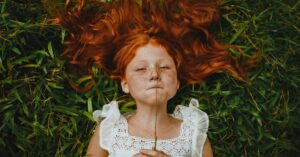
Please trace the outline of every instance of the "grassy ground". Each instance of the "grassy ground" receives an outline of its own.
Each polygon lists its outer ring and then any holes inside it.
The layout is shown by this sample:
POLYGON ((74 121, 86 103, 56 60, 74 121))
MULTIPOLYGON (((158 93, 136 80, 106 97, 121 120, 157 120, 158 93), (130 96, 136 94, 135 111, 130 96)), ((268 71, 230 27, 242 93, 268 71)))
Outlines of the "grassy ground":
MULTIPOLYGON (((219 40, 223 42, 238 45, 249 55, 258 51, 262 53, 262 59, 257 66, 249 75, 249 79, 247 84, 240 83, 225 74, 214 75, 208 78, 206 83, 183 87, 169 104, 180 103, 187 103, 192 96, 200 100, 200 108, 209 114, 210 122, 209 137, 213 146, 215 156, 272 156, 277 157, 282 156, 293 157, 300 153, 300 119, 299 88, 300 84, 299 41, 299 13, 300 0, 224 0, 222 6, 223 15, 220 24, 214 30, 219 40)), ((99 69, 96 76, 97 84, 92 90, 84 94, 79 94, 71 90, 65 80, 71 75, 64 72, 63 61, 60 57, 62 50, 62 43, 66 34, 63 30, 54 27, 47 24, 48 17, 40 0, 0 0, 0 7, 0 146, 0 156, 84 156, 88 141, 94 126, 91 114, 93 110, 100 109, 102 105, 113 99, 127 100, 118 91, 117 83, 109 81, 99 69)), ((134 103, 129 100, 120 107, 123 112, 130 111, 134 103)), ((82 78, 77 81, 83 84, 91 78, 82 78)))

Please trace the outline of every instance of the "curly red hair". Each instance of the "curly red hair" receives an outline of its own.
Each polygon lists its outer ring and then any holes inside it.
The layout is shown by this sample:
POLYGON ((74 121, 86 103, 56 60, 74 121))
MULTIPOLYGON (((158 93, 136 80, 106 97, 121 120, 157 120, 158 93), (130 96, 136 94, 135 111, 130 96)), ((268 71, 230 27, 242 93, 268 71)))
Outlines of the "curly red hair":
MULTIPOLYGON (((242 62, 228 53, 228 48, 235 48, 241 53, 240 57, 242 57, 242 51, 233 46, 225 46, 219 43, 211 34, 207 29, 210 25, 219 19, 219 6, 217 1, 213 0, 144 0, 140 1, 130 0, 115 0, 110 3, 101 2, 94 0, 90 0, 88 4, 85 4, 84 0, 78 0, 77 9, 67 9, 61 13, 54 19, 54 23, 61 25, 69 31, 70 37, 65 41, 66 48, 63 55, 67 57, 70 64, 79 66, 84 69, 88 75, 93 75, 91 69, 93 65, 97 65, 104 70, 107 75, 113 79, 122 79, 127 65, 135 55, 136 49, 150 42, 163 46, 174 60, 177 66, 178 78, 181 83, 197 83, 212 74, 219 71, 224 71, 239 79, 243 78, 248 70, 255 64, 253 59, 245 62, 242 62)), ((81 90, 70 81, 73 88, 80 92, 84 92, 90 89, 93 85, 81 90)))

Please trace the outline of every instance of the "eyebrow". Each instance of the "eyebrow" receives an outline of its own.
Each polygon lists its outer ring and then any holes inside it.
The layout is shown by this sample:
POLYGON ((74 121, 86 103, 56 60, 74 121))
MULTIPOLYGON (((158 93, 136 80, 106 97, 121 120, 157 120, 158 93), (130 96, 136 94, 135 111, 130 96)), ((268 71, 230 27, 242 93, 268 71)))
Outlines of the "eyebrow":
MULTIPOLYGON (((135 62, 140 63, 147 63, 147 61, 145 60, 138 60, 135 62)), ((158 62, 165 61, 171 62, 167 59, 159 59, 158 62)))

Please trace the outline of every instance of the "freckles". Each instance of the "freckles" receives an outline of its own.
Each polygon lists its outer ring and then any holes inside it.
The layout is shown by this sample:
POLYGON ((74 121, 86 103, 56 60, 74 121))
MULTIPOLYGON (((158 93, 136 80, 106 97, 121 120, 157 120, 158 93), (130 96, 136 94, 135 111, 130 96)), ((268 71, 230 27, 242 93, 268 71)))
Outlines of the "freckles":
POLYGON ((176 80, 177 78, 177 73, 173 71, 168 71, 170 72, 166 72, 164 73, 166 77, 170 79, 171 80, 176 80))

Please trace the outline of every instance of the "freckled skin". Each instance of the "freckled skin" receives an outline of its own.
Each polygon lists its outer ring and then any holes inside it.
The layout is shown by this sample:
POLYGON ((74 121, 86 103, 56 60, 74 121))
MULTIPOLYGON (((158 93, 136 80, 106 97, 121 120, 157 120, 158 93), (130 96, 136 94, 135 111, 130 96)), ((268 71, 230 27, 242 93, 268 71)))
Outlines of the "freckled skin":
POLYGON ((125 78, 121 82, 122 88, 124 92, 129 93, 135 99, 137 103, 153 105, 156 101, 156 91, 158 96, 157 101, 164 104, 165 103, 176 94, 176 92, 179 87, 179 82, 177 78, 177 73, 175 64, 172 58, 166 51, 163 47, 149 43, 142 47, 138 48, 135 56, 127 66, 125 74, 125 78), (156 88, 150 88, 152 87, 158 87, 156 88))

